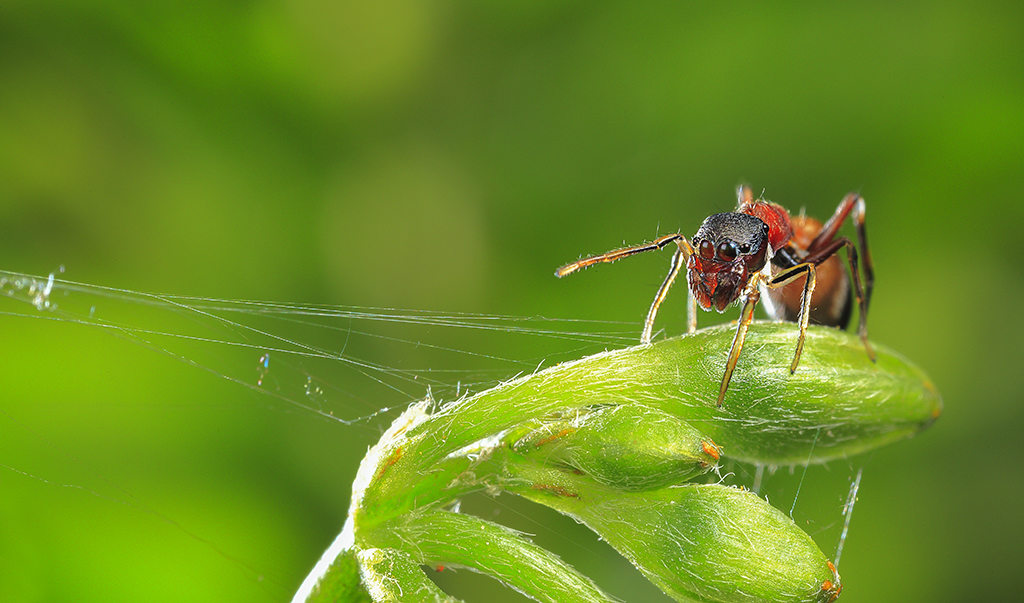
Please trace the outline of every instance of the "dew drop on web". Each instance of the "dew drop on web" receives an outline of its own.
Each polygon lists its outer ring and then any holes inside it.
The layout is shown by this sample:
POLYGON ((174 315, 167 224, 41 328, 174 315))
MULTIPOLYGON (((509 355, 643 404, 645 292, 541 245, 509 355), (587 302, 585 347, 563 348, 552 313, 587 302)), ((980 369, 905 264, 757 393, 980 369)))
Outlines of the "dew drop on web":
POLYGON ((307 376, 306 382, 304 388, 305 396, 319 408, 322 408, 322 402, 324 394, 324 390, 311 376, 307 376))
POLYGON ((32 299, 32 303, 38 310, 51 309, 50 295, 52 291, 54 282, 54 274, 50 273, 45 283, 32 278, 28 292, 32 299))
MULTIPOLYGON (((56 304, 52 303, 50 298, 53 291, 56 276, 51 272, 46 279, 37 278, 26 276, 0 276, 0 292, 10 297, 20 299, 27 299, 37 310, 51 310, 56 308, 56 304)), ((63 274, 63 266, 58 270, 63 274)))
POLYGON ((260 356, 257 369, 258 373, 257 386, 262 386, 265 378, 269 372, 270 360, 269 351, 260 356))

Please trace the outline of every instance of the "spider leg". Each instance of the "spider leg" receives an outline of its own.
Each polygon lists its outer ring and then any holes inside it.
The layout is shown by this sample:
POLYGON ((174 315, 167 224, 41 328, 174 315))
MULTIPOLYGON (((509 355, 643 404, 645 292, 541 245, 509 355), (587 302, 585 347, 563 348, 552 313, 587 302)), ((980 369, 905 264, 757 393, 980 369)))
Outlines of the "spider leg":
MULTIPOLYGON (((840 202, 831 218, 826 222, 821 231, 808 247, 809 256, 814 255, 820 250, 825 249, 833 240, 840 227, 847 218, 852 213, 858 240, 859 253, 864 272, 863 288, 858 288, 858 301, 861 313, 859 331, 862 337, 866 342, 866 317, 873 291, 874 277, 873 264, 869 250, 866 231, 865 220, 866 208, 864 199, 856 193, 849 193, 840 202)), ((859 275, 855 267, 856 261, 856 251, 851 244, 848 248, 855 258, 850 262, 856 285, 859 275)), ((874 361, 874 354, 869 350, 869 355, 874 361)))
POLYGON ((739 319, 727 362, 717 401, 717 406, 721 407, 733 373, 743 346, 748 328, 753 318, 754 309, 759 299, 760 295, 755 287, 750 287, 739 319))
POLYGON ((680 240, 684 242, 687 249, 692 251, 682 234, 670 234, 659 238, 647 244, 623 248, 572 262, 561 267, 555 272, 556 276, 562 277, 597 263, 609 263, 629 256, 648 251, 659 249, 671 242, 680 240))
POLYGON ((687 313, 688 318, 687 325, 687 333, 694 333, 697 325, 697 311, 696 313, 697 306, 696 299, 691 290, 688 294, 687 313))
MULTIPOLYGON (((650 343, 656 315, 660 306, 681 269, 686 264, 691 251, 687 242, 684 247, 685 238, 681 241, 677 241, 678 248, 673 255, 670 270, 668 274, 657 292, 647 315, 641 337, 641 343, 646 344, 650 343)), ((688 322, 689 332, 695 331, 696 316, 694 300, 694 309, 688 311, 688 322)), ((689 299, 693 300, 692 293, 689 299)))
MULTIPOLYGON (((660 249, 674 241, 677 245, 677 250, 673 255, 670 270, 656 294, 645 320, 640 343, 645 344, 650 342, 653 330, 653 324, 659 308, 679 273, 693 252, 692 247, 684 236, 678 233, 663 236, 647 244, 623 248, 583 259, 563 266, 556 271, 556 276, 562 277, 597 263, 607 263, 643 252, 660 249)), ((696 328, 696 303, 691 294, 688 306, 688 326, 690 333, 696 328)))
MULTIPOLYGON (((854 291, 859 307, 859 317, 858 334, 871 361, 876 362, 876 355, 868 340, 867 323, 868 304, 870 297, 870 287, 873 282, 873 271, 869 268, 865 268, 865 278, 870 279, 866 288, 862 284, 858 267, 858 255, 856 246, 848 239, 843 237, 833 240, 820 249, 813 250, 813 246, 818 243, 817 238, 812 245, 812 250, 805 259, 805 263, 819 264, 838 252, 839 248, 846 246, 847 252, 847 257, 854 285, 854 291)), ((861 229, 857 230, 862 236, 862 242, 866 245, 866 233, 861 229)), ((778 274, 775 280, 782 276, 785 272, 778 274)), ((806 311, 803 304, 800 312, 806 311)), ((864 264, 869 264, 869 258, 864 264)))
POLYGON ((793 374, 797 368, 803 347, 810 314, 810 304, 816 280, 815 273, 815 264, 805 262, 781 272, 766 283, 768 288, 778 288, 786 285, 801 276, 806 275, 806 279, 801 298, 801 305, 798 318, 799 332, 796 349, 789 373, 793 374))

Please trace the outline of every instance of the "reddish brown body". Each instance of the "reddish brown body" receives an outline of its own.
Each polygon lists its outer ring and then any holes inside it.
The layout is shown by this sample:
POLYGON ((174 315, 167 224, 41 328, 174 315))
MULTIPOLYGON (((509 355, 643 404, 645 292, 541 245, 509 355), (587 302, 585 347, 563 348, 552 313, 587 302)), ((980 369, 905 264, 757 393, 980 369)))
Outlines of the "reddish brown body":
MULTIPOLYGON (((833 255, 815 267, 817 283, 810 301, 810 323, 828 326, 833 326, 843 329, 848 325, 851 314, 853 298, 848 275, 838 255, 833 255)), ((775 319, 794 322, 798 318, 801 306, 801 297, 807 277, 799 277, 790 284, 784 287, 767 291, 766 309, 775 319)), ((793 245, 799 249, 807 249, 822 229, 823 224, 814 218, 798 216, 791 219, 793 234, 793 245)), ((782 269, 773 266, 773 274, 778 274, 782 269)))

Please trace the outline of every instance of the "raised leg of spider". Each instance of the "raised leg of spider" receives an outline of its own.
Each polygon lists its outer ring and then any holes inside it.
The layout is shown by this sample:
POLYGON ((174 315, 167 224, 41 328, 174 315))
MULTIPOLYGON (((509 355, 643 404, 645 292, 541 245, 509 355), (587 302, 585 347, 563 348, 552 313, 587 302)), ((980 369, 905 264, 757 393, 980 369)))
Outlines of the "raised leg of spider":
POLYGON ((608 263, 643 252, 659 249, 674 241, 681 240, 685 241, 685 237, 680 234, 670 234, 659 238, 647 244, 623 248, 572 262, 561 267, 555 272, 556 276, 561 277, 598 263, 608 263))
MULTIPOLYGON (((849 193, 843 199, 830 219, 826 222, 821 231, 808 248, 808 257, 815 255, 832 243, 839 229, 846 219, 852 214, 858 240, 857 250, 851 243, 848 247, 855 286, 859 279, 860 274, 854 266, 857 262, 858 254, 862 263, 864 272, 863 287, 856 289, 860 314, 858 331, 863 341, 867 342, 867 330, 866 321, 872 295, 874 279, 873 264, 869 250, 865 222, 866 207, 864 199, 856 193, 849 193)), ((874 361, 874 353, 865 342, 869 355, 874 361)))
MULTIPOLYGON (((595 264, 600 263, 608 263, 643 252, 660 249, 674 241, 677 245, 677 250, 673 256, 670 270, 658 291, 646 317, 641 337, 641 344, 649 343, 652 335, 654 321, 658 310, 679 273, 693 251, 691 246, 684 236, 678 233, 663 236, 647 244, 623 248, 601 254, 576 261, 563 266, 556 271, 556 276, 562 277, 595 264)), ((695 329, 696 319, 696 304, 691 295, 688 305, 688 328, 691 333, 695 329)))

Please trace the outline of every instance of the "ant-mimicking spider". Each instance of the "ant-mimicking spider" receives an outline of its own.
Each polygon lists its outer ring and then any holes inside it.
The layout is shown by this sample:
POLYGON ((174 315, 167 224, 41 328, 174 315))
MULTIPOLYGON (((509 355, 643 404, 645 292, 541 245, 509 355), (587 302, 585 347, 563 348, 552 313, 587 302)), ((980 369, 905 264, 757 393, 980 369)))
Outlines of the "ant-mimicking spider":
POLYGON ((739 300, 743 305, 716 403, 721 406, 740 354, 755 306, 764 294, 767 313, 774 319, 798 322, 799 334, 790 373, 795 372, 799 362, 809 321, 844 329, 849 321, 852 304, 850 287, 837 254, 845 246, 859 312, 858 332, 869 358, 875 362, 875 354, 868 341, 866 320, 874 279, 873 267, 867 245, 864 199, 856 193, 846 194, 827 223, 803 215, 792 217, 782 205, 754 198, 751 188, 745 185, 738 188, 738 206, 735 212, 713 214, 705 219, 690 242, 681 234, 664 235, 647 244, 619 249, 570 263, 558 269, 555 276, 562 277, 597 263, 611 262, 642 252, 660 249, 672 242, 677 245, 668 274, 657 292, 647 315, 641 337, 642 345, 650 342, 656 313, 681 269, 685 265, 690 294, 688 305, 688 333, 696 330, 696 306, 721 312, 739 300), (857 247, 847 237, 837 237, 837 231, 852 212, 858 238, 857 247), (858 265, 858 245, 863 259, 864 281, 862 286, 858 265))

